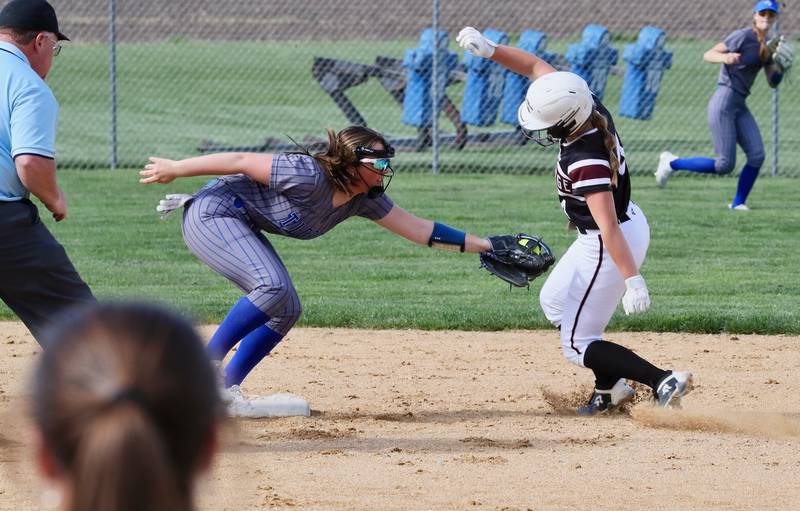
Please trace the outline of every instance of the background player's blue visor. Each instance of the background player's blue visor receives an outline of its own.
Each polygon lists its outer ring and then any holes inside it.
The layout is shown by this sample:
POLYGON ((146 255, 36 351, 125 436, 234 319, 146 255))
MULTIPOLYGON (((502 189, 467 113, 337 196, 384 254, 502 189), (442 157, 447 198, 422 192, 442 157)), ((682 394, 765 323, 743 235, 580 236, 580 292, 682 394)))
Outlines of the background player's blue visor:
POLYGON ((779 3, 775 0, 762 0, 755 3, 753 12, 756 13, 763 11, 771 11, 777 14, 779 13, 779 3))

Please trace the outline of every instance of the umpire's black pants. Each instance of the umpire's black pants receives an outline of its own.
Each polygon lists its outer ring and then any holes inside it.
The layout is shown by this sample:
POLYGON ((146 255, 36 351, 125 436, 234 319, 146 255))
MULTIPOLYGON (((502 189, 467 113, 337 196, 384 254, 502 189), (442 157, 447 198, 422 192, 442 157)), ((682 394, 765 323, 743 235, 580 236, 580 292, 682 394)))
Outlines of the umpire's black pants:
POLYGON ((40 219, 37 207, 29 200, 11 202, 0 201, 0 298, 26 325, 38 342, 42 342, 40 336, 51 320, 63 310, 73 305, 95 301, 92 292, 76 271, 63 248, 55 239, 40 219))

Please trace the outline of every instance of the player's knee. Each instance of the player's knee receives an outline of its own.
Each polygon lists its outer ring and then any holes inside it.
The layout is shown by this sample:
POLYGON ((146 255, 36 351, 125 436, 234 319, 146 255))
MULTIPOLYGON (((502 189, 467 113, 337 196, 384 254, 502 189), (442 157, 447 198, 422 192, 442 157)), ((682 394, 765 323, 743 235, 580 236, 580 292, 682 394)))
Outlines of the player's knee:
POLYGON ((762 151, 753 153, 747 155, 747 164, 752 167, 759 169, 763 164, 765 160, 765 154, 762 149, 762 151))
POLYGON ((573 364, 583 367, 583 356, 582 352, 580 352, 570 347, 563 345, 563 354, 567 361, 573 364))
POLYGON ((293 292, 290 298, 286 303, 285 312, 283 316, 285 321, 289 327, 293 326, 300 318, 303 312, 301 303, 296 293, 292 290, 293 292))
POLYGON ((279 314, 280 320, 281 322, 287 330, 293 326, 298 321, 302 314, 302 306, 298 296, 294 288, 292 287, 285 288, 285 294, 282 308, 279 314))
POLYGON ((287 296, 287 300, 282 304, 280 308, 275 308, 272 312, 268 326, 277 332, 286 335, 297 322, 302 314, 302 306, 296 293, 291 293, 287 296))
POLYGON ((289 308, 292 303, 299 303, 299 299, 293 285, 281 282, 277 283, 266 283, 255 287, 249 294, 250 300, 260 308, 270 317, 274 317, 280 314, 284 310, 289 308))
POLYGON ((733 171, 735 164, 735 160, 722 158, 724 159, 717 159, 715 162, 715 167, 714 169, 716 174, 721 175, 729 174, 733 171))
POLYGON ((555 306, 545 288, 543 287, 539 295, 540 306, 546 317, 554 326, 558 327, 561 323, 562 312, 560 308, 555 306))

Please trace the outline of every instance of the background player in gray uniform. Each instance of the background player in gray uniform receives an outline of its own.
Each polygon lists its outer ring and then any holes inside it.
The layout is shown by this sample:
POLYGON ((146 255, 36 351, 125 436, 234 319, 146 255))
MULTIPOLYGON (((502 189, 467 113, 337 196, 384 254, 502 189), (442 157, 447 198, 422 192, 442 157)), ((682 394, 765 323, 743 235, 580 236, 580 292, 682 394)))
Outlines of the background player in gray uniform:
POLYGON ((416 217, 398 206, 384 193, 384 178, 392 179, 393 171, 390 161, 395 152, 381 134, 365 127, 352 126, 336 133, 328 129, 328 149, 314 155, 304 154, 222 153, 175 161, 152 157, 141 173, 141 183, 168 183, 179 177, 206 175, 224 175, 200 190, 186 206, 183 223, 183 235, 188 248, 201 260, 247 293, 233 307, 210 340, 208 349, 212 359, 221 361, 236 343, 242 342, 225 370, 225 385, 246 407, 239 385, 256 364, 276 346, 297 321, 301 313, 301 304, 289 274, 277 253, 262 232, 300 239, 310 239, 324 234, 351 216, 365 217, 394 233, 416 243, 474 253, 491 250, 489 240, 470 235, 440 223, 416 217))
POLYGON ((728 174, 734 169, 737 142, 745 152, 747 160, 740 173, 736 194, 729 205, 732 210, 749 211, 746 201, 765 158, 765 150, 758 126, 745 102, 759 71, 765 67, 768 84, 776 88, 784 76, 772 65, 771 55, 765 40, 779 13, 778 3, 774 0, 760 0, 754 6, 752 26, 735 31, 704 54, 704 60, 710 63, 722 64, 717 82, 718 86, 711 98, 708 107, 708 120, 715 149, 715 158, 701 157, 679 158, 667 150, 661 154, 655 175, 657 184, 663 188, 671 175, 678 170, 710 174, 728 174))
POLYGON ((555 172, 556 184, 560 202, 570 222, 579 232, 578 237, 551 272, 540 293, 540 304, 549 321, 560 330, 563 353, 570 362, 592 369, 595 376, 595 389, 587 405, 579 409, 579 413, 590 415, 604 412, 632 398, 635 393, 624 379, 633 379, 652 387, 656 402, 662 406, 674 404, 691 388, 692 375, 687 372, 673 372, 656 367, 625 347, 603 340, 603 333, 621 298, 626 314, 646 311, 650 303, 648 291, 639 269, 644 260, 649 242, 649 227, 644 214, 630 199, 630 179, 623 147, 610 114, 591 93, 585 81, 574 73, 558 72, 546 62, 520 49, 493 43, 471 26, 460 31, 457 39, 460 45, 474 55, 491 59, 509 69, 533 80, 518 111, 520 126, 542 145, 559 141, 559 154, 555 172))

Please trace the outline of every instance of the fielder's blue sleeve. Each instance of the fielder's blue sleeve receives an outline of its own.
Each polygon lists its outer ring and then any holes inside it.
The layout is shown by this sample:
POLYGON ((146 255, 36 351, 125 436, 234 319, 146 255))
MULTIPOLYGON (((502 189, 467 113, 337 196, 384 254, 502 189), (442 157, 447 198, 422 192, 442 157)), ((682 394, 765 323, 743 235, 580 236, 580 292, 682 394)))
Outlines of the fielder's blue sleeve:
POLYGON ((12 145, 11 150, 12 158, 24 154, 32 154, 48 158, 54 158, 59 106, 51 91, 46 88, 28 88, 17 97, 11 112, 11 120, 10 124, 12 145))

